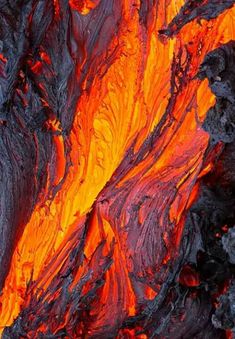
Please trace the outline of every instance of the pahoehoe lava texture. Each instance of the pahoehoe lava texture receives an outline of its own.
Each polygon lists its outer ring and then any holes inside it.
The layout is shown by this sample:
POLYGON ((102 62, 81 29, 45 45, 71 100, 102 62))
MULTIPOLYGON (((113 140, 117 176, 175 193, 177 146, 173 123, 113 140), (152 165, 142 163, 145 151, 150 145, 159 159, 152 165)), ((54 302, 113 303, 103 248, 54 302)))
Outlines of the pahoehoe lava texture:
MULTIPOLYGON (((5 327, 2 338, 133 338, 143 334, 150 338, 188 339, 194 337, 199 339, 226 338, 226 329, 235 333, 235 207, 235 42, 231 41, 207 54, 196 75, 191 80, 190 67, 193 56, 189 49, 180 46, 172 58, 169 97, 165 112, 138 148, 136 142, 138 135, 131 143, 112 174, 100 191, 89 210, 75 226, 75 231, 69 234, 64 248, 57 251, 37 281, 29 281, 19 314, 11 325, 5 327), (205 167, 213 160, 213 170, 198 180, 199 192, 196 200, 187 212, 181 239, 175 256, 166 259, 174 222, 169 220, 168 210, 177 195, 177 184, 183 177, 166 173, 165 167, 157 179, 139 186, 154 166, 170 143, 164 144, 168 131, 178 132, 180 125, 192 107, 188 104, 179 125, 173 114, 180 96, 190 81, 200 81, 207 78, 217 101, 207 114, 202 126, 211 136, 202 162, 205 167), (115 307, 113 315, 103 315, 104 323, 99 323, 99 312, 103 313, 101 291, 107 280, 111 281, 112 291, 115 307), (132 291, 142 299, 132 316, 127 310, 128 290, 132 291), (97 232, 103 235, 90 256, 85 254, 86 246, 94 240, 91 235, 97 232), (144 284, 155 287, 155 295, 150 299, 144 299, 142 289, 144 284), (56 273, 45 288, 38 288, 45 277, 52 275, 53 269, 56 273), (109 240, 105 231, 109 227, 119 241, 109 240), (156 189, 164 191, 165 201, 161 202, 156 189), (129 255, 128 270, 124 266, 126 251, 129 255), (117 285, 114 277, 117 272, 120 277, 117 285), (175 180, 174 189, 167 183, 175 180), (108 220, 112 220, 114 225, 108 225, 108 220), (92 311, 97 307, 98 315, 92 311)), ((91 91, 95 77, 102 79, 118 53, 119 42, 112 43, 121 26, 124 4, 117 0, 85 1, 80 5, 75 1, 24 0, 10 1, 0 1, 0 188, 1 192, 0 207, 0 291, 3 287, 15 248, 38 201, 42 204, 48 199, 52 200, 60 190, 72 165, 70 137, 73 126, 77 104, 81 95, 91 91), (62 141, 64 148, 65 168, 62 174, 57 169, 58 151, 56 141, 62 141)), ((211 20, 233 6, 234 1, 196 1, 186 1, 179 13, 166 28, 159 31, 161 36, 173 37, 190 22, 202 19, 211 20)), ((146 39, 149 26, 160 8, 156 1, 141 0, 138 11, 141 39, 146 39)), ((177 168, 184 167, 180 161, 177 168)))
MULTIPOLYGON (((73 27, 68 1, 62 1, 60 5, 61 16, 58 22, 55 17, 53 0, 37 1, 4 1, 0 3, 0 52, 2 56, 0 68, 0 158, 1 174, 0 229, 2 236, 0 244, 0 290, 3 286, 4 280, 8 271, 12 253, 25 225, 29 218, 36 203, 38 196, 48 181, 50 194, 59 189, 55 185, 56 149, 52 139, 54 135, 61 135, 64 141, 66 157, 70 147, 67 138, 71 128, 74 116, 74 112, 80 86, 85 76, 96 66, 94 60, 87 60, 80 78, 76 78, 76 69, 83 60, 83 52, 78 50, 73 29, 80 30, 81 36, 85 25, 89 35, 86 40, 88 55, 92 55, 92 49, 100 45, 105 49, 112 35, 112 28, 108 33, 104 24, 112 12, 113 1, 104 1, 89 17, 90 22, 85 19, 77 22, 77 26, 73 27), (96 25, 92 25, 93 17, 103 17, 96 25), (53 126, 54 121, 60 126, 56 131, 53 126), (105 33, 105 39, 101 38, 105 33)), ((117 4, 117 15, 112 24, 116 28, 119 13, 117 4)), ((88 81, 92 82, 92 76, 88 81)))
POLYGON ((235 290, 234 286, 235 262, 235 214, 234 210, 235 198, 235 138, 233 121, 235 114, 233 107, 235 98, 234 68, 235 64, 235 42, 231 41, 208 54, 201 65, 198 75, 200 79, 208 78, 210 87, 216 96, 216 103, 208 112, 203 126, 210 134, 210 143, 204 159, 206 164, 213 153, 215 155, 213 171, 202 179, 198 198, 188 213, 184 233, 181 244, 181 252, 179 258, 172 268, 172 272, 164 283, 162 291, 163 295, 158 295, 150 306, 137 317, 126 320, 124 326, 134 327, 137 323, 152 338, 222 338, 226 337, 224 330, 232 330, 235 334, 235 290))

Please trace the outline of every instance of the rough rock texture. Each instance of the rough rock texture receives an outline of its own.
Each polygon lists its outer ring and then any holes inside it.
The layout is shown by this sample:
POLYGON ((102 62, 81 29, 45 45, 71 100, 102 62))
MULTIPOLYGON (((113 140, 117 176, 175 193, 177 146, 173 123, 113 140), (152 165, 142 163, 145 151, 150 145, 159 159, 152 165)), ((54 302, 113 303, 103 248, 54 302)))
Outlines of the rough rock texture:
POLYGON ((216 50, 208 54, 203 63, 199 75, 200 79, 208 78, 211 90, 217 97, 216 105, 208 111, 206 119, 204 122, 203 126, 206 131, 210 133, 212 141, 216 142, 221 141, 228 143, 232 142, 235 137, 235 109, 234 107, 235 99, 234 95, 235 91, 235 73, 234 69, 235 57, 234 50, 235 52, 235 43, 232 41, 225 46, 223 46, 218 50, 216 50))

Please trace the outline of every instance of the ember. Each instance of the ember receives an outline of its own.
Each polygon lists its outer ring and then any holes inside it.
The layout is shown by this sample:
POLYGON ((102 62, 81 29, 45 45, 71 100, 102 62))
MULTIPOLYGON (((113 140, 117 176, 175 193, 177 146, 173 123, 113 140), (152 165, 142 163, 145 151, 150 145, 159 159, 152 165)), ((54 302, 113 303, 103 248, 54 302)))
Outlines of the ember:
POLYGON ((0 160, 1 169, 0 232, 0 328, 2 338, 193 338, 235 338, 235 107, 235 32, 234 27, 235 9, 233 0, 177 0, 22 0, 8 1, 2 0, 0 6, 0 160))

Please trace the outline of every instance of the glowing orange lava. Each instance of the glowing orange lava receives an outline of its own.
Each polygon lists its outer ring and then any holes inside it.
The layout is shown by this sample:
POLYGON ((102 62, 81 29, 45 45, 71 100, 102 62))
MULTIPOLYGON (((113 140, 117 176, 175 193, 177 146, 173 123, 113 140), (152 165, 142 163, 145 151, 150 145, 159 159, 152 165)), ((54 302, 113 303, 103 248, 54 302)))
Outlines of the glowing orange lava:
MULTIPOLYGON (((70 147, 70 165, 66 171, 64 136, 60 133, 59 123, 52 118, 47 121, 47 125, 54 133, 53 139, 56 168, 53 178, 48 178, 48 182, 15 249, 10 268, 0 299, 0 327, 10 326, 26 303, 25 293, 29 280, 34 282, 34 293, 39 289, 46 290, 63 265, 71 250, 76 247, 82 237, 86 215, 92 212, 84 252, 86 263, 78 269, 71 288, 91 269, 95 276, 96 272, 94 256, 100 251, 100 257, 112 254, 112 263, 105 275, 105 282, 99 291, 99 305, 94 305, 93 322, 88 331, 95 331, 100 326, 110 326, 113 321, 121 322, 122 309, 125 315, 135 315, 139 298, 152 300, 157 294, 159 287, 146 284, 138 287, 142 292, 137 296, 130 278, 133 269, 141 276, 149 276, 159 269, 162 262, 166 263, 176 255, 184 225, 184 213, 191 206, 197 195, 197 179, 211 170, 213 164, 208 164, 203 168, 203 156, 208 144, 208 135, 202 130, 201 125, 207 111, 214 104, 214 97, 210 91, 206 80, 202 82, 195 78, 200 64, 209 51, 234 38, 235 8, 228 10, 209 22, 195 20, 185 26, 177 35, 170 39, 160 35, 158 31, 167 25, 178 12, 184 1, 160 0, 157 14, 153 13, 149 24, 144 29, 139 20, 140 1, 122 0, 122 11, 120 27, 110 43, 109 52, 103 53, 96 51, 97 74, 89 90, 89 73, 82 83, 82 92, 77 103, 76 113, 69 139, 70 147), (136 155, 147 139, 151 137, 168 107, 171 95, 172 66, 174 62, 183 65, 177 75, 180 82, 184 65, 190 60, 186 81, 176 98, 170 114, 160 129, 159 137, 154 140, 154 145, 137 164, 118 177, 117 170, 131 147, 136 155), (130 201, 137 201, 140 192, 145 192, 146 199, 136 213, 137 227, 139 236, 134 245, 130 241, 136 232, 127 227, 131 217, 129 213, 130 201), (152 202, 147 197, 155 197, 158 229, 147 230, 144 223, 152 202), (109 211, 108 205, 126 194, 127 198, 123 200, 118 219, 109 211), (154 252, 154 247, 164 233, 165 251, 162 247, 158 253, 154 252), (49 181, 60 188, 51 197, 49 181), (152 239, 147 247, 156 254, 143 253, 148 237, 152 239), (108 70, 99 59, 110 58, 108 70), (115 198, 107 193, 109 189, 116 194, 115 198)), ((99 5, 99 1, 70 1, 74 26, 80 14, 87 15, 99 5)), ((189 272, 190 276, 184 284, 198 284, 198 278, 189 272)), ((42 62, 38 62, 32 66, 32 72, 40 72, 42 62)), ((49 65, 50 57, 44 51, 40 57, 49 65)), ((84 45, 83 65, 85 65, 88 46, 84 45)), ((83 71, 80 64, 76 72, 79 78, 83 71)), ((135 335, 130 330, 126 337, 134 339, 135 335)), ((86 283, 83 288, 84 293, 90 288, 86 283)), ((0 55, 0 61, 5 62, 4 57, 0 55)), ((137 338, 147 338, 142 334, 137 338)))

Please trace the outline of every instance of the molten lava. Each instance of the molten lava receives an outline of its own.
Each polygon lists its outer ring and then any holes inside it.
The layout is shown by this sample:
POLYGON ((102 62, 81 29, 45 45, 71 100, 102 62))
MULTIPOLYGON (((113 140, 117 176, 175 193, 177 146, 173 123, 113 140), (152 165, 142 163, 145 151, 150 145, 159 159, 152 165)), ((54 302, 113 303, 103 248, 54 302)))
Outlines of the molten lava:
MULTIPOLYGON (((7 1, 2 5, 0 29, 0 110, 2 189, 1 207, 0 285, 2 292, 0 298, 0 325, 3 338, 187 338, 203 332, 204 338, 231 336, 230 327, 214 327, 211 321, 215 296, 209 298, 204 285, 209 284, 207 274, 214 266, 206 261, 199 229, 190 210, 200 196, 201 184, 216 165, 217 159, 223 151, 224 140, 210 144, 210 134, 202 128, 207 112, 217 101, 209 76, 198 76, 207 54, 235 39, 233 1, 115 0, 71 1, 57 0, 17 1, 14 10, 7 1), (194 226, 187 227, 190 216, 194 226)), ((217 282, 221 289, 224 282, 217 282)), ((217 297, 227 291, 219 291, 217 297)), ((226 276, 227 281, 233 278, 226 276)))

